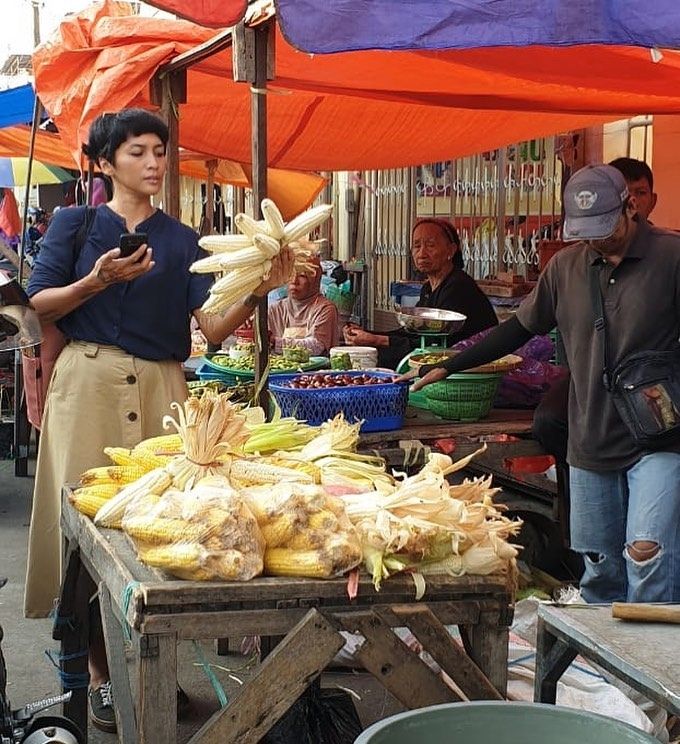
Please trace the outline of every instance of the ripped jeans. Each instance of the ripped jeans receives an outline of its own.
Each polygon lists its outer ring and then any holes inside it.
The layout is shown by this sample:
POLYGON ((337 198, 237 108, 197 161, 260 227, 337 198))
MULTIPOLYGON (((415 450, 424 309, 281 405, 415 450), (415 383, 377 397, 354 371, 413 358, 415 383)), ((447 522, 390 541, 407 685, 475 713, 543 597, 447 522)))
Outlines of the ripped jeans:
POLYGON ((588 603, 608 603, 614 601, 641 602, 680 602, 680 453, 656 452, 643 457, 635 465, 622 470, 599 472, 570 467, 571 510, 570 515, 571 548, 584 556, 585 569, 580 585, 582 597, 588 603), (647 543, 647 550, 638 550, 640 542, 647 543))

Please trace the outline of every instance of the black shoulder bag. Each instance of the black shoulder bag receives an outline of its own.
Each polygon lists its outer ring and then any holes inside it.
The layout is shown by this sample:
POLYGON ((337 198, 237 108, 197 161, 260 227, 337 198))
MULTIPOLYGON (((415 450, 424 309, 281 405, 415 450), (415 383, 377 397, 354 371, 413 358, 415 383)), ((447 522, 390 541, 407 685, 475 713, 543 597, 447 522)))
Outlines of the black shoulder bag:
POLYGON ((680 440, 680 346, 670 351, 642 351, 627 355, 612 371, 610 364, 606 320, 600 282, 600 273, 603 264, 596 264, 591 268, 590 279, 591 300, 595 314, 595 332, 602 338, 603 358, 603 382, 606 389, 612 396, 617 411, 628 428, 633 439, 641 448, 651 450, 661 449, 680 440))

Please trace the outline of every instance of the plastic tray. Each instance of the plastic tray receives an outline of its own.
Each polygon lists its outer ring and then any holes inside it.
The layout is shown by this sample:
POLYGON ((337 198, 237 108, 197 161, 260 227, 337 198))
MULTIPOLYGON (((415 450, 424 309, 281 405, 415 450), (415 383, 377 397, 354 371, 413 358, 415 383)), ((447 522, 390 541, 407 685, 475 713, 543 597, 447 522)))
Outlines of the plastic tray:
MULTIPOLYGON (((361 432, 391 431, 402 427, 408 400, 408 383, 390 383, 383 384, 361 385, 333 388, 320 388, 304 389, 285 387, 281 383, 295 379, 299 375, 277 375, 275 380, 271 381, 269 387, 281 408, 283 416, 293 416, 312 425, 320 425, 342 411, 348 421, 363 420, 361 432)), ((371 376, 389 379, 394 373, 371 371, 371 376)), ((366 373, 360 370, 340 374, 356 377, 366 373)))
MULTIPOLYGON (((215 364, 212 360, 212 355, 205 355, 196 371, 196 375, 201 379, 214 379, 232 381, 250 381, 254 380, 255 375, 253 370, 242 369, 215 364)), ((270 377, 285 374, 294 374, 297 370, 308 371, 313 371, 329 367, 329 361, 327 357, 311 357, 308 363, 295 367, 291 366, 289 370, 276 370, 270 371, 270 377)))

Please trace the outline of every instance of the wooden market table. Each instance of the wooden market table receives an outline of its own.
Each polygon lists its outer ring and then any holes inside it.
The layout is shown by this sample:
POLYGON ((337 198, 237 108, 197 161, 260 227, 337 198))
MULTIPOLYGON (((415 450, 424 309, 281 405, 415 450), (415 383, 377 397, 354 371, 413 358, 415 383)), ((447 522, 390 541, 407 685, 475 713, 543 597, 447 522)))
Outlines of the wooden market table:
POLYGON ((555 703, 557 682, 577 655, 581 655, 597 664, 647 697, 669 712, 680 717, 680 629, 677 624, 629 622, 613 618, 611 605, 579 605, 558 607, 543 605, 538 608, 537 652, 534 699, 538 702, 555 703))
MULTIPOLYGON (((376 593, 370 581, 362 578, 356 599, 348 599, 346 579, 320 580, 264 577, 241 583, 180 581, 140 564, 126 535, 116 530, 101 530, 71 506, 65 487, 62 500, 62 527, 67 546, 67 566, 54 633, 62 645, 62 671, 69 675, 83 675, 87 669, 87 655, 90 579, 98 586, 120 741, 128 743, 176 742, 176 642, 181 639, 212 639, 245 635, 284 636, 233 701, 212 716, 191 739, 192 744, 209 742, 255 744, 319 675, 345 643, 339 631, 360 632, 366 639, 356 655, 357 661, 409 709, 463 698, 393 633, 391 627, 407 626, 468 699, 499 699, 506 693, 508 632, 513 613, 513 579, 507 576, 428 577, 425 597, 416 603, 413 580, 408 576, 392 577, 376 593), (133 701, 124 651, 124 631, 130 635, 138 669, 138 691, 133 701), (445 629, 444 624, 458 624, 466 654, 445 629)), ((64 712, 82 727, 87 721, 87 690, 76 689, 64 712)))

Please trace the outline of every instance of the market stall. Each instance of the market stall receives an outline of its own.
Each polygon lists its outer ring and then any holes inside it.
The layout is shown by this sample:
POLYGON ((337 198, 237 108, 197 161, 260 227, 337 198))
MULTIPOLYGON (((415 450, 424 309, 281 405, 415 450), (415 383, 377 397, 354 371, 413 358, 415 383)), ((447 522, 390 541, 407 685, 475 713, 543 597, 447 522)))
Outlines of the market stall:
MULTIPOLYGON (((209 639, 226 635, 286 636, 234 701, 208 721, 191 742, 257 742, 327 665, 344 644, 338 630, 360 631, 369 641, 357 660, 405 706, 412 708, 461 699, 389 630, 396 625, 409 627, 428 652, 471 699, 493 699, 505 694, 507 667, 507 638, 514 600, 512 587, 505 576, 432 577, 421 602, 416 602, 410 577, 396 577, 388 581, 377 596, 369 578, 361 579, 355 601, 347 597, 347 579, 261 578, 242 583, 176 581, 139 563, 127 538, 116 530, 100 530, 72 507, 65 492, 61 525, 71 550, 60 613, 73 621, 61 627, 62 655, 68 655, 78 648, 78 638, 87 637, 87 598, 72 591, 79 573, 86 572, 99 588, 122 742, 176 742, 176 642, 180 639, 209 639), (139 667, 139 687, 134 708, 123 651, 123 633, 118 619, 132 632, 134 654, 139 667), (473 665, 441 626, 457 624, 461 627, 473 665)), ((80 724, 87 722, 86 695, 76 690, 66 714, 80 724)), ((65 661, 63 670, 71 676, 86 672, 86 657, 65 661)))

